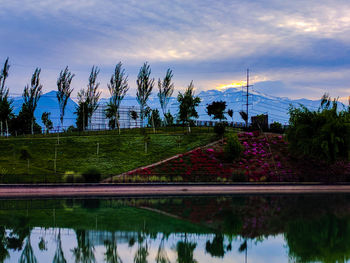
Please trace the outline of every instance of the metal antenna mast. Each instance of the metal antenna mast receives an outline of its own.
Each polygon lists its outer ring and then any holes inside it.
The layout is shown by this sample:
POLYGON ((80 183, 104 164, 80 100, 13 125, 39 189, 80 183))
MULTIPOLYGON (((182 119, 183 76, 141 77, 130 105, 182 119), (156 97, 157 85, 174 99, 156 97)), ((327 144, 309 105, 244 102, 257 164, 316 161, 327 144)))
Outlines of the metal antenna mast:
POLYGON ((249 87, 253 86, 251 85, 249 85, 249 68, 247 68, 247 75, 246 90, 246 105, 245 103, 246 107, 246 115, 247 113, 246 127, 248 127, 249 117, 249 111, 248 111, 249 109, 248 108, 250 104, 249 103, 249 87))

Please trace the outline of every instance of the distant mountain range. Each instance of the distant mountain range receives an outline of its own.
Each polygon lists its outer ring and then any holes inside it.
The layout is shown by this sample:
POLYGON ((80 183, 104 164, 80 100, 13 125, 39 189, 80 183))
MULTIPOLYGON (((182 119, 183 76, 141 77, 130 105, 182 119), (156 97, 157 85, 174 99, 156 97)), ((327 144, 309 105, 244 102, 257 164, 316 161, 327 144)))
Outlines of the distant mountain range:
MULTIPOLYGON (((37 107, 34 114, 37 122, 39 125, 43 126, 41 118, 43 112, 51 112, 50 118, 53 123, 54 127, 60 126, 60 122, 59 118, 60 114, 59 107, 56 95, 57 91, 50 91, 50 92, 43 94, 39 100, 37 107)), ((69 99, 65 110, 64 121, 64 126, 68 127, 71 125, 75 125, 76 116, 75 113, 77 104, 71 99, 69 99)), ((15 97, 13 102, 14 114, 18 114, 22 106, 23 102, 22 97, 15 97)))
MULTIPOLYGON (((283 97, 275 97, 254 91, 249 93, 249 116, 253 116, 259 114, 269 114, 269 122, 277 121, 287 125, 289 119, 288 110, 290 105, 297 107, 302 104, 311 110, 317 110, 320 104, 320 100, 315 100, 301 99, 293 100, 283 97)), ((198 120, 208 121, 210 118, 206 112, 206 106, 214 101, 226 101, 227 105, 227 109, 232 109, 234 112, 233 121, 238 122, 243 122, 238 112, 246 109, 246 94, 243 90, 236 88, 229 88, 223 91, 213 90, 203 91, 196 95, 201 98, 201 102, 197 109, 199 116, 198 120)), ((41 117, 42 113, 46 111, 51 113, 50 117, 55 127, 59 125, 59 109, 55 91, 51 91, 41 96, 35 114, 38 124, 42 126, 41 117)), ((64 126, 75 125, 76 116, 75 113, 77 105, 72 99, 69 99, 66 107, 64 119, 64 126)), ((138 106, 136 97, 126 96, 120 106, 127 107, 138 106)), ((159 100, 155 92, 149 97, 148 105, 152 108, 160 108, 159 100)), ((178 108, 178 103, 175 97, 171 97, 168 107, 172 115, 176 115, 178 108)), ((13 103, 15 115, 19 112, 23 102, 22 97, 16 97, 13 103)), ((100 105, 104 105, 110 100, 103 97, 100 101, 100 105)), ((345 106, 339 102, 340 109, 345 106)), ((229 116, 226 116, 228 121, 232 121, 229 116)))

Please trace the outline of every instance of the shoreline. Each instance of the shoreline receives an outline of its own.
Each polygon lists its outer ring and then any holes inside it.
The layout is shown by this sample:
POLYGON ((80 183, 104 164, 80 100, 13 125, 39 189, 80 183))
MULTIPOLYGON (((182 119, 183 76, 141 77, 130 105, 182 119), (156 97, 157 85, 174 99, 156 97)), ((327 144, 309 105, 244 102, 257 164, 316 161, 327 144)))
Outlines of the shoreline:
POLYGON ((117 184, 65 185, 0 185, 0 198, 36 198, 59 197, 115 197, 136 196, 140 197, 145 196, 169 196, 173 195, 177 196, 186 195, 225 195, 248 194, 320 194, 343 193, 350 193, 350 184, 336 184, 328 185, 315 183, 297 184, 292 184, 287 184, 198 184, 117 184))

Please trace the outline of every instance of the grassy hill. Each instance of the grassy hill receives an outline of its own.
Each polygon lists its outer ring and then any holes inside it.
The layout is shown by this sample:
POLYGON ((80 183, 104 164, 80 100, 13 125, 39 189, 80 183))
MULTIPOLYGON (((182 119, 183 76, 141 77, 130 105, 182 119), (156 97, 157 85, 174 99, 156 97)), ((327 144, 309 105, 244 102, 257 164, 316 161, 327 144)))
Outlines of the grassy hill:
POLYGON ((17 137, 0 139, 0 182, 9 183, 52 182, 61 182, 63 174, 67 171, 73 171, 81 173, 91 167, 97 168, 102 173, 102 179, 142 166, 153 163, 181 152, 185 152, 199 146, 207 144, 215 139, 215 135, 206 128, 198 128, 193 130, 191 134, 184 134, 182 128, 166 131, 158 130, 156 134, 152 134, 152 130, 148 130, 149 141, 146 154, 145 147, 144 135, 140 134, 138 129, 123 131, 120 136, 114 131, 85 135, 72 134, 60 135, 59 144, 56 135, 25 137, 17 137), (55 154, 56 156, 56 174, 55 171, 55 154))

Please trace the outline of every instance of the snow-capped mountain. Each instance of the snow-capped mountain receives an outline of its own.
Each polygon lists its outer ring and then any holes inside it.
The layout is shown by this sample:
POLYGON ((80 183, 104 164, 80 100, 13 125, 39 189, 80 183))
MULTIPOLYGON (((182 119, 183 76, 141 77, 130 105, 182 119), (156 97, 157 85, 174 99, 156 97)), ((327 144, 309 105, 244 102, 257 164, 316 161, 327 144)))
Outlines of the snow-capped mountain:
MULTIPOLYGON (((56 95, 57 91, 50 91, 50 92, 43 94, 40 98, 36 109, 34 114, 36 119, 36 121, 39 125, 43 126, 41 118, 43 112, 51 112, 50 118, 53 123, 53 126, 56 127, 60 126, 60 114, 58 102, 56 95)), ((65 111, 63 126, 67 127, 71 125, 75 125, 76 117, 75 113, 77 104, 71 99, 68 99, 65 111)), ((23 102, 22 97, 14 97, 12 105, 14 109, 14 114, 18 114, 21 109, 23 102)))
MULTIPOLYGON (((320 100, 316 100, 300 99, 294 100, 284 97, 275 97, 254 91, 249 93, 249 116, 253 116, 259 114, 269 114, 269 123, 277 121, 283 124, 287 124, 289 119, 288 110, 291 104, 296 107, 302 104, 311 110, 317 110, 320 104, 320 100)), ((238 112, 246 109, 246 92, 238 88, 229 88, 223 91, 213 90, 203 91, 195 95, 201 97, 201 102, 197 109, 199 116, 198 120, 209 121, 210 119, 206 112, 206 106, 214 101, 225 101, 227 104, 227 109, 231 109, 234 111, 233 122, 243 122, 238 112)), ((59 109, 55 90, 45 94, 40 99, 35 114, 38 124, 42 126, 41 116, 44 111, 52 112, 50 117, 53 122, 55 127, 59 125, 59 109)), ((66 107, 64 119, 64 126, 75 125, 76 116, 75 113, 77 104, 71 99, 69 99, 66 107)), ((121 107, 139 107, 135 96, 126 96, 122 102, 121 107)), ((177 115, 178 109, 178 104, 175 92, 174 95, 169 101, 168 108, 173 116, 177 115)), ((148 106, 153 109, 157 108, 160 110, 159 100, 155 90, 148 100, 148 106)), ((14 98, 14 113, 18 114, 23 102, 22 97, 14 98)), ((106 105, 110 99, 102 98, 99 103, 102 105, 106 105)), ((339 103, 339 109, 346 107, 341 103, 339 103)), ((227 114, 227 121, 233 121, 227 114)))

